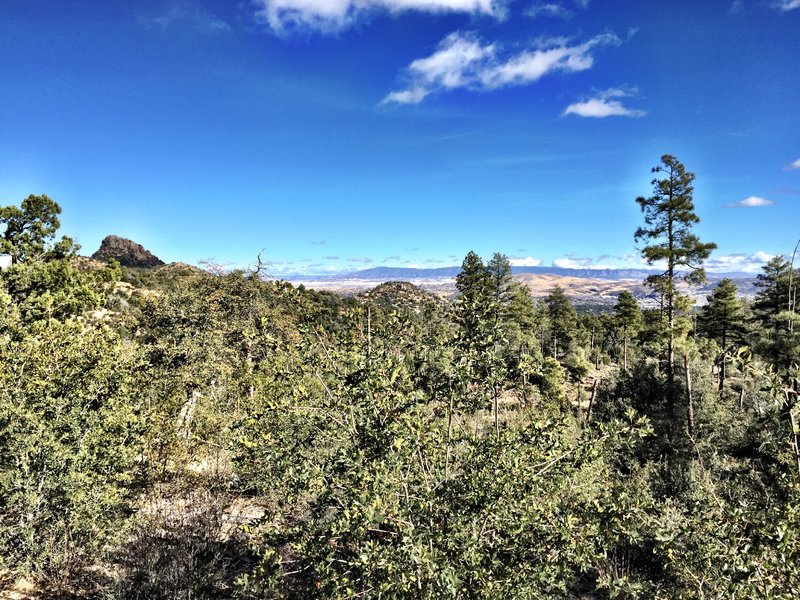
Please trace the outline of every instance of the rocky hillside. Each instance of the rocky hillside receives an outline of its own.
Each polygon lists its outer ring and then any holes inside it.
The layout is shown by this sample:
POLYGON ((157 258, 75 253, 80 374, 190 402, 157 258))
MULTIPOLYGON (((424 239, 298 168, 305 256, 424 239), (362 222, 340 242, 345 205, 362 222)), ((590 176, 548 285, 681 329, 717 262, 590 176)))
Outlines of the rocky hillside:
POLYGON ((360 295, 360 297, 371 301, 386 308, 404 308, 418 311, 426 305, 435 305, 441 301, 436 296, 408 282, 402 281, 391 281, 382 284, 360 295))
POLYGON ((111 258, 116 259, 122 266, 131 267, 149 268, 163 266, 165 263, 142 246, 128 239, 113 235, 110 235, 103 239, 100 247, 91 257, 98 260, 107 260, 111 258))

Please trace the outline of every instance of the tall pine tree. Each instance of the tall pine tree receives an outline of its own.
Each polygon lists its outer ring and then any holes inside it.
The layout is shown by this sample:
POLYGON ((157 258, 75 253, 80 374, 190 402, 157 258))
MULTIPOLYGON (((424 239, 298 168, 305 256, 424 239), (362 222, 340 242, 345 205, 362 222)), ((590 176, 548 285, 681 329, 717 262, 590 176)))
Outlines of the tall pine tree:
POLYGON ((677 280, 681 278, 692 284, 701 283, 706 279, 702 264, 716 246, 712 243, 703 243, 692 231, 692 226, 699 222, 693 202, 693 188, 694 174, 686 171, 684 165, 674 156, 666 154, 661 157, 661 164, 651 169, 657 176, 652 180, 653 194, 647 198, 639 196, 636 200, 644 214, 645 226, 635 231, 635 240, 646 244, 640 252, 648 264, 664 264, 666 268, 662 273, 648 277, 646 283, 660 292, 664 298, 668 332, 667 361, 668 394, 671 405, 675 403, 675 321, 678 304, 677 280))

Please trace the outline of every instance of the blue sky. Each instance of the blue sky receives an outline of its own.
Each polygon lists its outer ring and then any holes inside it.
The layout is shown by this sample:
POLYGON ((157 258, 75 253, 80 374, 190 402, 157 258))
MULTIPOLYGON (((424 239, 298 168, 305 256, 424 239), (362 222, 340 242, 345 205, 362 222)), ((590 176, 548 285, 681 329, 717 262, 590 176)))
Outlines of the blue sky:
POLYGON ((471 248, 485 256, 500 250, 520 264, 614 266, 639 264, 632 234, 642 219, 634 198, 651 193, 650 170, 664 153, 674 154, 696 175, 695 198, 701 239, 719 244, 709 264, 712 269, 757 270, 771 254, 790 253, 800 233, 800 0, 673 1, 663 2, 580 0, 168 0, 52 2, 32 0, 1 0, 0 13, 0 204, 17 204, 30 193, 46 193, 63 206, 62 231, 76 238, 90 254, 108 233, 131 237, 168 261, 194 262, 206 258, 237 267, 252 263, 262 250, 273 274, 354 269, 378 265, 435 266, 458 264, 471 248))

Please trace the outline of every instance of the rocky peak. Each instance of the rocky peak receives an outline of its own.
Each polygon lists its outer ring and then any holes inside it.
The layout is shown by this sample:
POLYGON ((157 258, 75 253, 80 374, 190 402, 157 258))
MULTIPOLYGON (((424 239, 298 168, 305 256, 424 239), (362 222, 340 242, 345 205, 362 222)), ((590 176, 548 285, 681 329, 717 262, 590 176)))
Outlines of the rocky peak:
POLYGON ((98 260, 107 260, 111 258, 116 259, 122 266, 129 267, 157 267, 166 264, 142 246, 128 239, 113 235, 109 235, 102 240, 100 248, 91 257, 98 260))

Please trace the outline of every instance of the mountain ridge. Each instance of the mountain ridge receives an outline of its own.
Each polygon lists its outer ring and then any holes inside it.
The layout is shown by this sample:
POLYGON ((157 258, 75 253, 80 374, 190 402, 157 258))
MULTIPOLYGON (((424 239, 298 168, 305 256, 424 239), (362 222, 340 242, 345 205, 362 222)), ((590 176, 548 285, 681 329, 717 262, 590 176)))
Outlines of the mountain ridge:
MULTIPOLYGON (((295 279, 327 281, 360 279, 379 281, 455 278, 461 270, 461 266, 455 266, 431 268, 397 267, 378 266, 362 270, 324 275, 315 275, 293 274, 286 279, 295 279)), ((512 267, 512 274, 517 275, 529 274, 542 275, 554 275, 570 277, 616 281, 627 280, 643 280, 649 276, 661 272, 653 269, 616 268, 602 269, 582 268, 578 269, 552 266, 524 266, 522 267, 512 267)), ((718 280, 723 278, 740 279, 752 279, 755 275, 742 272, 725 272, 723 273, 707 273, 708 280, 718 280)))

